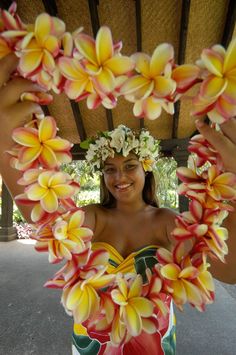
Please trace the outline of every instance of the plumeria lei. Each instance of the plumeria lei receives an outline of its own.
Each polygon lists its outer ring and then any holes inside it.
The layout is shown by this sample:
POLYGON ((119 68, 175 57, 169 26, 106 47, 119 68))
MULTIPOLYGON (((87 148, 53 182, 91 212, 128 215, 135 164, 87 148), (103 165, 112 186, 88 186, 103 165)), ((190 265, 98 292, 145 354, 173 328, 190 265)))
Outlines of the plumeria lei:
POLYGON ((148 131, 143 129, 140 133, 136 133, 129 128, 123 125, 120 125, 112 131, 101 132, 97 137, 88 139, 80 144, 81 148, 87 149, 86 159, 91 167, 92 172, 96 171, 101 172, 103 164, 108 157, 114 157, 116 153, 127 157, 131 151, 132 152, 137 155, 145 171, 152 171, 153 165, 159 154, 159 141, 153 138, 148 131))
MULTIPOLYGON (((159 329, 161 317, 165 317, 168 312, 168 307, 165 302, 166 297, 171 297, 179 309, 187 302, 200 310, 214 299, 214 285, 209 269, 208 256, 224 261, 227 250, 227 230, 220 226, 232 207, 225 202, 236 200, 236 175, 225 171, 219 155, 201 134, 193 137, 190 142, 189 150, 196 154, 189 167, 179 168, 177 174, 182 183, 178 191, 190 199, 189 211, 176 216, 176 228, 171 232, 176 242, 172 252, 162 248, 157 251, 156 257, 158 262, 151 270, 147 270, 146 280, 143 284, 140 274, 108 274, 109 256, 105 250, 91 250, 93 232, 84 225, 84 211, 75 205, 72 198, 79 186, 69 175, 60 171, 60 165, 71 160, 70 149, 72 145, 67 141, 58 137, 55 120, 51 116, 43 117, 33 115, 32 121, 23 127, 15 129, 12 137, 16 144, 10 152, 12 166, 22 171, 21 185, 25 186, 24 194, 17 197, 18 202, 32 205, 32 219, 35 223, 33 236, 37 241, 36 250, 49 252, 49 262, 56 263, 66 260, 65 264, 45 286, 62 288, 62 302, 67 312, 73 316, 75 321, 84 325, 92 337, 99 334, 116 345, 121 345, 142 332, 153 333, 159 329)), ((109 27, 100 27, 95 40, 80 29, 71 34, 67 32, 62 21, 45 13, 38 16, 34 24, 25 25, 16 13, 16 3, 8 11, 0 10, 0 58, 13 51, 19 58, 19 64, 15 75, 22 76, 36 82, 48 90, 52 89, 57 93, 65 92, 69 98, 77 101, 86 99, 88 108, 94 109, 101 104, 110 109, 115 106, 120 95, 134 103, 134 116, 156 119, 163 109, 170 113, 174 112, 174 103, 195 85, 198 93, 192 99, 194 116, 206 113, 212 122, 221 123, 236 115, 236 38, 231 42, 226 51, 220 44, 203 50, 200 60, 194 65, 190 64, 178 65, 174 63, 174 52, 171 44, 159 44, 151 56, 139 52, 130 57, 121 55, 122 42, 114 43, 109 27)), ((20 99, 35 101, 42 104, 50 102, 52 98, 49 94, 25 93, 20 99)), ((115 141, 117 137, 109 135, 109 141, 115 141)), ((93 162, 94 155, 90 152, 90 158, 93 162)), ((138 153, 142 157, 143 147, 138 153)), ((97 156, 93 164, 97 167, 97 156)), ((119 127, 116 132, 120 132, 124 129, 119 127)), ((101 136, 97 144, 102 144, 101 136)), ((154 157, 151 146, 150 155, 154 157)), ((104 147, 101 154, 106 154, 104 147)))

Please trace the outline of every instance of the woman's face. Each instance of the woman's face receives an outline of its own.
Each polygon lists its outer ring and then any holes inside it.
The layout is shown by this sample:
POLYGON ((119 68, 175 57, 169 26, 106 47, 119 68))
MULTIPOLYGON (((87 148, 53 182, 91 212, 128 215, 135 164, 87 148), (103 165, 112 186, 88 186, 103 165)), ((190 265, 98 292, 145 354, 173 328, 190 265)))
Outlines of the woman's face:
POLYGON ((145 182, 145 174, 141 163, 135 154, 130 153, 127 157, 125 157, 116 154, 114 158, 108 158, 105 162, 103 171, 104 173, 104 179, 106 186, 109 191, 117 201, 129 202, 136 199, 141 197, 145 182))

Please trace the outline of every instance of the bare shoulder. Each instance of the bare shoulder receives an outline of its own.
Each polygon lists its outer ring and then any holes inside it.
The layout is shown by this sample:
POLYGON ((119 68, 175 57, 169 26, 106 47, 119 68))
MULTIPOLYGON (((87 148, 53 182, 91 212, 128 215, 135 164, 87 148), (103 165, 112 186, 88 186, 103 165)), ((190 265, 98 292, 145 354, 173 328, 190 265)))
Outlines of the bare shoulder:
POLYGON ((165 230, 166 235, 167 239, 171 242, 172 241, 171 234, 176 225, 175 224, 175 218, 177 214, 177 212, 171 209, 167 208, 156 208, 155 211, 155 219, 154 217, 155 222, 154 222, 158 228, 161 224, 163 230, 165 230))
POLYGON ((105 218, 105 209, 101 205, 97 203, 98 204, 92 204, 84 206, 81 208, 84 210, 85 214, 85 222, 84 224, 90 228, 95 231, 99 226, 98 225, 103 219, 104 216, 105 218))

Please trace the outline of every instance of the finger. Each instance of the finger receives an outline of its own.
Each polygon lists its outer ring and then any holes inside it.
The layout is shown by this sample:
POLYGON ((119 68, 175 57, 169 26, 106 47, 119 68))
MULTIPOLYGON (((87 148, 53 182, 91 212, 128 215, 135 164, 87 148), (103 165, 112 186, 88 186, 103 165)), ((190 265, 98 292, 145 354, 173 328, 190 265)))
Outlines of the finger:
POLYGON ((236 144, 236 120, 235 118, 231 118, 231 119, 220 125, 220 127, 225 136, 227 136, 232 142, 236 144))
POLYGON ((16 104, 8 109, 8 116, 13 118, 13 119, 17 117, 17 125, 23 125, 31 119, 33 114, 44 114, 42 109, 41 106, 33 102, 29 102, 25 101, 16 104))
POLYGON ((199 131, 216 150, 222 154, 220 155, 224 155, 224 152, 234 151, 235 147, 235 145, 228 137, 212 128, 208 125, 202 120, 197 120, 195 123, 197 128, 199 131))
POLYGON ((9 80, 12 73, 16 70, 18 63, 18 58, 12 53, 11 53, 0 60, 0 87, 2 87, 4 83, 5 83, 9 80))
POLYGON ((14 104, 20 100, 20 96, 25 92, 31 91, 30 92, 34 91, 45 92, 45 89, 40 87, 39 85, 28 80, 23 78, 15 78, 8 82, 8 84, 1 89, 0 92, 0 100, 3 106, 8 106, 14 104))

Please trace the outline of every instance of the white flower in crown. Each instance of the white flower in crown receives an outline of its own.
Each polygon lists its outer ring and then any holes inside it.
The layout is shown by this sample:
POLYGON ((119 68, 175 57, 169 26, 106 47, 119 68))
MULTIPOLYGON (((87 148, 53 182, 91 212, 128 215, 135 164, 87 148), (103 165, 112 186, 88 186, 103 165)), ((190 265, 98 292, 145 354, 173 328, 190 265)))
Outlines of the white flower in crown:
POLYGON ((131 152, 137 155, 142 164, 145 171, 152 171, 155 162, 159 154, 159 141, 153 138, 148 131, 142 130, 139 134, 134 132, 129 128, 123 125, 120 125, 112 131, 108 132, 102 132, 94 139, 89 139, 88 141, 82 142, 81 147, 88 150, 86 155, 86 159, 91 166, 92 173, 93 172, 97 171, 101 173, 105 160, 109 157, 113 158, 115 154, 122 154, 125 158, 131 152))
POLYGON ((120 153, 122 149, 124 146, 125 141, 126 137, 125 131, 120 124, 117 129, 113 130, 109 135, 111 138, 110 145, 111 147, 116 149, 117 153, 120 153))

